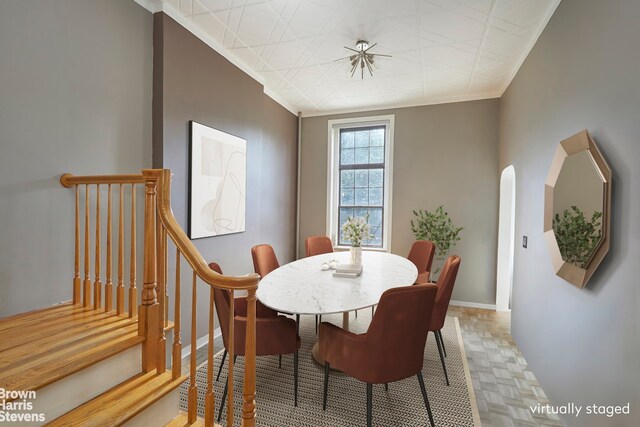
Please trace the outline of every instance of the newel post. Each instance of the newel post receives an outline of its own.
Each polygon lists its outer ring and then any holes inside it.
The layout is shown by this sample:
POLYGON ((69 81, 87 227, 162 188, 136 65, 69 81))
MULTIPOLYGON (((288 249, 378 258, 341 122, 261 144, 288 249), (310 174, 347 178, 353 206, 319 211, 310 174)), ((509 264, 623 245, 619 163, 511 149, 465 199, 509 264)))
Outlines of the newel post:
POLYGON ((158 355, 160 308, 157 298, 157 269, 156 236, 156 208, 157 186, 159 179, 160 171, 154 170, 142 170, 145 182, 144 239, 144 262, 142 299, 138 312, 138 333, 145 338, 143 342, 142 363, 142 372, 149 372, 157 367, 158 355))
POLYGON ((242 417, 242 427, 255 427, 256 407, 255 397, 256 395, 256 288, 248 290, 247 300, 247 317, 245 341, 245 372, 243 396, 242 417))

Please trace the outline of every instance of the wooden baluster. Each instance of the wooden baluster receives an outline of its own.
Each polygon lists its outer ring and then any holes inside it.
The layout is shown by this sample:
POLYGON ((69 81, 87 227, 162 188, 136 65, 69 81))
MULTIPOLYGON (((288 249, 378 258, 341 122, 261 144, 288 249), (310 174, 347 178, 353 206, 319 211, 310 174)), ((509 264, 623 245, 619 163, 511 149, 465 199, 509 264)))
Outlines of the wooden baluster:
POLYGON ((207 372, 207 387, 205 395, 205 427, 214 427, 214 403, 215 402, 213 388, 213 374, 214 368, 213 364, 214 352, 214 338, 213 334, 214 328, 214 287, 209 286, 210 295, 209 296, 209 314, 208 337, 208 349, 207 372))
POLYGON ((131 235, 130 239, 131 243, 130 256, 130 276, 129 299, 129 317, 131 318, 137 315, 137 298, 136 275, 136 231, 136 219, 135 184, 131 184, 131 191, 132 195, 131 202, 131 235))
POLYGON ((227 414, 227 427, 233 427, 234 393, 233 385, 234 379, 234 372, 233 374, 235 356, 234 351, 234 319, 235 315, 234 310, 234 290, 229 290, 230 298, 229 322, 228 353, 228 385, 227 414))
POLYGON ((124 185, 120 183, 119 194, 119 219, 118 242, 118 274, 117 297, 117 314, 121 316, 124 312, 124 237, 124 199, 123 195, 124 191, 124 185))
POLYGON ((180 307, 181 301, 180 278, 181 280, 180 266, 181 258, 179 248, 176 251, 176 270, 175 291, 174 324, 174 338, 172 358, 172 377, 174 380, 180 377, 182 368, 181 359, 182 361, 181 324, 181 312, 180 307))
POLYGON ((83 287, 83 306, 88 307, 91 301, 91 290, 90 267, 90 219, 89 214, 90 210, 89 203, 89 186, 87 183, 85 186, 85 227, 84 252, 85 250, 84 259, 84 270, 85 268, 83 287))
POLYGON ((157 177, 153 170, 145 170, 143 173, 145 177, 144 239, 144 270, 142 298, 138 313, 138 329, 139 335, 144 337, 143 345, 142 368, 143 372, 149 372, 158 367, 158 356, 159 330, 158 325, 160 320, 159 305, 157 299, 157 264, 156 241, 156 199, 157 177))
POLYGON ((193 274, 192 295, 192 306, 191 310, 192 314, 191 321, 191 329, 190 372, 190 383, 188 391, 188 423, 191 424, 197 420, 197 395, 196 372, 196 362, 197 340, 196 328, 197 326, 196 309, 197 305, 196 284, 196 280, 197 276, 194 270, 193 274))
POLYGON ((164 331, 165 307, 166 272, 165 265, 166 265, 165 250, 166 240, 163 227, 159 217, 156 212, 157 262, 157 270, 158 280, 157 289, 159 308, 159 317, 158 332, 159 336, 158 347, 158 374, 166 371, 166 339, 164 331))
POLYGON ((249 289, 247 297, 247 317, 245 341, 245 370, 243 397, 243 412, 242 427, 255 427, 256 405, 255 399, 256 391, 256 310, 256 289, 249 289))
POLYGON ((112 190, 111 192, 112 186, 110 183, 108 186, 108 203, 107 226, 107 240, 106 249, 107 253, 106 258, 106 274, 105 297, 105 312, 112 311, 113 301, 112 265, 112 190))
POLYGON ((100 184, 96 184, 96 224, 95 228, 96 232, 95 265, 94 299, 94 309, 98 310, 101 306, 101 288, 102 284, 100 278, 100 209, 100 184))
POLYGON ((74 268, 73 291, 73 304, 79 304, 81 301, 81 290, 80 267, 80 229, 79 206, 79 189, 78 185, 75 185, 75 247, 74 268))
POLYGON ((164 254, 163 257, 165 261, 164 264, 165 268, 164 275, 164 289, 165 293, 164 298, 164 327, 168 327, 169 321, 169 304, 168 281, 168 274, 169 276, 168 267, 168 235, 167 230, 163 227, 164 254))

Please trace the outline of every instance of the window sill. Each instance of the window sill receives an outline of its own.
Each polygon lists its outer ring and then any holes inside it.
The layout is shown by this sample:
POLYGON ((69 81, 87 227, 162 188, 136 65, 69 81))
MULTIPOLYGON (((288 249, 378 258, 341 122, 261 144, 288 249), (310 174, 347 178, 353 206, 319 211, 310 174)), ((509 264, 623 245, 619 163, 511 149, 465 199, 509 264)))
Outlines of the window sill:
MULTIPOLYGON (((373 248, 363 247, 362 249, 363 251, 382 252, 390 252, 386 249, 388 248, 381 247, 383 248, 373 248)), ((350 250, 351 246, 334 246, 334 250, 337 251, 346 251, 350 250)))

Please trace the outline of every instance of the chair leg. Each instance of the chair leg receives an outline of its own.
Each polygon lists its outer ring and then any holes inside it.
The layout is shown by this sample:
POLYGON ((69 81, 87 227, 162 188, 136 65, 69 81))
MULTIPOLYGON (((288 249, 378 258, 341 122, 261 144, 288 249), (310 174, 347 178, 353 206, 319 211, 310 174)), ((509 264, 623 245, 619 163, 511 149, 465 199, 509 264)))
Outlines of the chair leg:
MULTIPOLYGON (((436 336, 436 341, 443 369, 445 376, 446 381, 446 385, 448 386, 450 385, 447 372, 443 353, 442 346, 438 338, 436 336)), ((433 333, 437 335, 436 331, 433 333)))
POLYGON ((388 383, 385 383, 385 391, 388 391, 389 390, 388 383))
POLYGON ((281 370, 282 366, 282 356, 280 353, 279 358, 279 367, 281 370))
POLYGON ((300 323, 300 314, 296 314, 295 316, 296 324, 296 334, 299 335, 300 323))
POLYGON ((355 310, 355 318, 359 317, 358 316, 358 310, 355 310))
POLYGON ((437 333, 439 338, 442 345, 443 350, 445 358, 447 357, 447 354, 443 338, 441 331, 442 330, 438 330, 437 333))
POLYGON ((375 306, 373 306, 371 307, 372 315, 373 316, 375 312, 375 306))
POLYGON ((430 423, 432 427, 436 427, 435 426, 431 409, 428 398, 422 374, 422 372, 418 372, 417 376, 419 381, 420 386, 423 398, 427 411, 430 423))
POLYGON ((319 322, 318 321, 319 319, 317 314, 315 317, 315 332, 317 336, 318 330, 318 326, 319 322))
POLYGON ((216 379, 216 383, 219 379, 220 375, 223 368, 224 364, 227 354, 227 350, 225 348, 223 355, 220 365, 217 375, 216 379))
MULTIPOLYGON (((225 381, 225 385, 221 402, 217 419, 218 423, 221 419, 221 417, 224 407, 228 391, 228 387, 229 377, 227 377, 227 381, 225 381)), ((237 358, 237 355, 234 355, 234 365, 237 358)))
POLYGON ((330 366, 328 362, 325 362, 324 371, 324 382, 323 403, 323 411, 326 410, 327 401, 328 389, 328 382, 329 376, 330 366))
POLYGON ((368 383, 367 384, 367 427, 371 427, 372 425, 372 384, 368 383))
POLYGON ((298 354, 297 350, 294 356, 294 407, 297 407, 298 397, 298 354))

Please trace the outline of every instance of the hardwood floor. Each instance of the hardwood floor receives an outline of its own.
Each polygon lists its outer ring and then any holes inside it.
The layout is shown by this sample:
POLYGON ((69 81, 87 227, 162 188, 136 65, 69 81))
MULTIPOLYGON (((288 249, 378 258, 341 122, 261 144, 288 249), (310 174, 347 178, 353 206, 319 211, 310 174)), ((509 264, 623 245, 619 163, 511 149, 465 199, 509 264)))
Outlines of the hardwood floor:
POLYGON ((450 306, 448 315, 458 317, 465 345, 466 352, 482 425, 496 427, 509 426, 559 426, 563 425, 557 416, 543 414, 534 416, 529 408, 538 404, 545 405, 549 403, 545 394, 510 335, 510 313, 480 309, 450 306))

